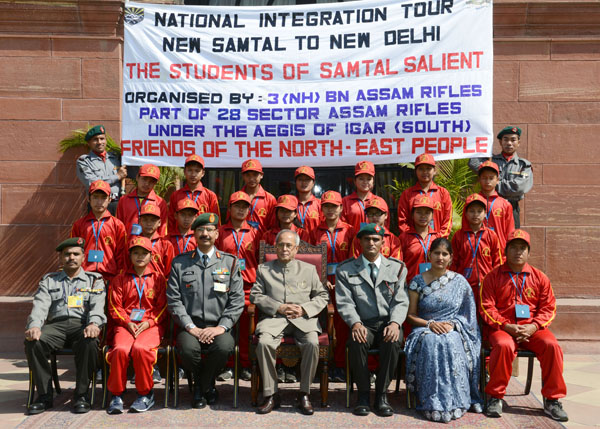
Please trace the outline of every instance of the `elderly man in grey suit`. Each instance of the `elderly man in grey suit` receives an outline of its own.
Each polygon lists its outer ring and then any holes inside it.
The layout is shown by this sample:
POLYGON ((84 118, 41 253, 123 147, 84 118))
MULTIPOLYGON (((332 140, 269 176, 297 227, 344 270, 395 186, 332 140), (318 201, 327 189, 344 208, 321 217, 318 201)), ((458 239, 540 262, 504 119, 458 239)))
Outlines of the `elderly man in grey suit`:
POLYGON ((379 367, 377 372, 374 409, 381 416, 391 416, 395 413, 387 400, 386 392, 397 365, 402 339, 402 324, 406 318, 408 307, 408 299, 405 289, 407 270, 403 262, 393 258, 387 258, 380 254, 384 235, 384 228, 374 224, 367 224, 361 228, 357 236, 363 249, 361 256, 346 261, 339 265, 336 271, 336 306, 341 317, 351 329, 351 335, 348 341, 350 370, 357 385, 358 401, 353 414, 363 416, 368 415, 370 411, 370 385, 368 365, 368 350, 374 345, 379 348, 379 367))
POLYGON ((266 317, 259 321, 256 328, 256 333, 259 337, 256 353, 263 380, 263 392, 264 402, 256 412, 265 415, 281 405, 277 391, 276 358, 276 350, 283 336, 293 336, 301 350, 301 375, 300 390, 297 401, 297 406, 304 414, 311 415, 314 411, 309 398, 310 384, 315 374, 319 358, 318 334, 322 331, 317 316, 328 304, 328 293, 321 281, 314 266, 294 259, 297 252, 300 239, 296 232, 289 230, 281 230, 276 237, 276 247, 277 259, 258 265, 256 281, 250 293, 250 302, 254 303, 266 317))

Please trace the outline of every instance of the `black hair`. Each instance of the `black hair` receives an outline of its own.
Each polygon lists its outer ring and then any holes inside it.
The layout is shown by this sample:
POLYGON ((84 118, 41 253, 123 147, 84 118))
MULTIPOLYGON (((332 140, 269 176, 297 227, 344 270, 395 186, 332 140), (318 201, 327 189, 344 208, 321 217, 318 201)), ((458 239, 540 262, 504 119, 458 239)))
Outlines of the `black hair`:
POLYGON ((434 240, 430 247, 429 253, 433 252, 433 251, 439 247, 444 246, 451 256, 453 253, 452 246, 450 241, 443 237, 441 237, 434 240))

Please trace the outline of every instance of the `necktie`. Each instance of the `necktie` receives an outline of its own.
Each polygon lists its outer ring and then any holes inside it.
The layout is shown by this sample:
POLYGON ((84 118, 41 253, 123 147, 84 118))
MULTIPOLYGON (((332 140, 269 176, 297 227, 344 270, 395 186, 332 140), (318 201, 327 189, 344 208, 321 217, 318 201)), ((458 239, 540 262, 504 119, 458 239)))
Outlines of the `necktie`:
POLYGON ((205 267, 207 266, 208 260, 208 255, 204 254, 203 253, 202 258, 204 266, 205 267))
POLYGON ((376 286, 376 282, 378 274, 378 269, 375 263, 369 263, 370 271, 370 276, 374 286, 375 284, 376 286))

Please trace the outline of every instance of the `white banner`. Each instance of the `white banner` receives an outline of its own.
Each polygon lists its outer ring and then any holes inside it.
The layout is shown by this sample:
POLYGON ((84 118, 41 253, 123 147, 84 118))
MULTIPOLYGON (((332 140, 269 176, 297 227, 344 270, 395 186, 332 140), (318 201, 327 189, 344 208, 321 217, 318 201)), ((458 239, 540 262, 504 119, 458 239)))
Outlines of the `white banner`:
POLYGON ((258 158, 265 167, 327 166, 352 165, 365 158, 377 164, 411 162, 423 152, 432 153, 438 160, 490 155, 493 141, 492 118, 493 68, 491 0, 429 0, 423 1, 373 0, 303 6, 260 7, 204 7, 127 3, 125 13, 122 143, 124 165, 139 165, 150 162, 159 165, 183 166, 185 157, 195 153, 205 158, 206 167, 240 167, 243 159, 258 158))

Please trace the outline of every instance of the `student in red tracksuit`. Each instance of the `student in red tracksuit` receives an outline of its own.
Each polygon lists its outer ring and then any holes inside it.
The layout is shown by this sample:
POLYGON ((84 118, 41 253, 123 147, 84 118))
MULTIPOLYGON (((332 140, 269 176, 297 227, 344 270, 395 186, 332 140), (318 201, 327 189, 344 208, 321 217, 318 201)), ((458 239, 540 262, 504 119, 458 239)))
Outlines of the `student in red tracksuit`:
POLYGON ((169 201, 168 220, 168 233, 177 231, 176 220, 176 210, 178 202, 183 199, 188 199, 193 201, 197 206, 199 214, 206 213, 215 213, 219 216, 220 212, 217 195, 211 190, 203 186, 202 179, 206 172, 204 166, 205 164, 203 158, 195 154, 187 157, 184 166, 185 185, 171 194, 169 201))
MULTIPOLYGON (((249 298, 250 291, 256 279, 256 269, 258 265, 257 256, 259 241, 258 231, 250 226, 246 220, 250 211, 251 197, 243 191, 237 191, 230 196, 228 209, 229 219, 227 223, 219 227, 218 236, 215 245, 219 250, 232 254, 238 258, 237 262, 242 275, 245 298, 245 308, 239 320, 239 333, 240 360, 242 367, 240 377, 244 380, 249 380, 251 375, 249 368, 250 364, 248 355, 249 345, 249 320, 247 308, 250 303, 249 298)), ((216 378, 221 381, 226 380, 232 377, 231 369, 227 369, 216 378)))
POLYGON ((165 332, 166 308, 166 281, 164 277, 150 268, 152 249, 151 241, 145 237, 135 236, 129 242, 130 269, 115 278, 110 290, 108 312, 114 324, 114 336, 113 343, 106 357, 110 370, 107 386, 113 397, 107 411, 110 415, 123 413, 122 395, 126 387, 128 366, 131 358, 136 375, 135 383, 138 396, 129 411, 140 412, 148 411, 154 404, 153 383, 153 367, 157 359, 157 349, 165 332))
POLYGON ((399 238, 401 245, 403 260, 407 267, 407 284, 409 284, 413 277, 428 270, 432 265, 428 262, 428 254, 431 244, 435 239, 440 237, 440 234, 431 227, 431 221, 434 211, 434 199, 428 195, 417 195, 412 201, 412 207, 410 215, 412 220, 409 229, 400 233, 399 238))
POLYGON ((139 168, 137 179, 137 187, 126 195, 120 198, 117 208, 117 213, 116 217, 124 223, 129 236, 141 234, 141 229, 139 221, 142 207, 147 204, 154 204, 160 209, 161 227, 158 233, 161 237, 165 236, 167 227, 168 208, 166 202, 153 191, 154 187, 160 177, 160 171, 157 166, 150 164, 146 164, 139 168))
MULTIPOLYGON (((355 176, 354 178, 355 192, 343 198, 341 219, 345 222, 352 226, 357 233, 363 224, 367 223, 365 212, 366 204, 376 195, 372 193, 375 183, 375 168, 372 162, 366 161, 360 161, 355 166, 355 176)), ((389 218, 386 222, 385 227, 389 229, 389 218)))
POLYGON ((177 201, 174 218, 175 218, 175 226, 173 229, 169 228, 169 237, 168 239, 174 250, 175 256, 186 252, 196 250, 196 241, 194 235, 194 231, 191 230, 191 226, 199 213, 198 207, 194 201, 190 199, 185 198, 177 201))
POLYGON ((509 233, 515 229, 515 224, 513 216, 513 207, 507 200, 499 196, 496 189, 499 179, 499 169, 496 163, 488 160, 480 164, 478 171, 478 179, 481 189, 480 195, 486 199, 486 205, 487 209, 485 219, 485 225, 495 232, 498 237, 501 249, 504 249, 506 245, 506 239, 509 233))
MULTIPOLYGON (((402 260, 402 252, 399 238, 392 234, 389 230, 385 228, 385 224, 388 219, 388 215, 389 211, 388 206, 384 199, 375 195, 366 205, 365 208, 366 218, 368 223, 374 223, 385 229, 384 230, 383 244, 381 248, 381 254, 387 258, 391 257, 402 260)), ((362 249, 360 241, 357 237, 353 238, 350 255, 356 258, 362 254, 362 249)))
POLYGON ((455 233, 452 239, 453 256, 451 270, 461 274, 466 278, 472 289, 476 303, 479 303, 479 293, 480 281, 495 267, 502 263, 502 254, 497 234, 484 225, 486 213, 486 201, 480 194, 472 194, 467 197, 462 218, 462 228, 455 233))
POLYGON ((274 224, 274 207, 276 203, 275 197, 270 193, 265 191, 260 184, 263 177, 263 171, 261 163, 255 159, 250 159, 242 162, 242 179, 245 185, 240 190, 249 195, 251 201, 247 219, 248 224, 260 234, 262 234, 274 224))
POLYGON ((87 215, 81 218, 74 223, 71 230, 71 237, 81 237, 85 239, 85 258, 82 266, 84 270, 100 273, 108 285, 114 277, 119 274, 120 269, 126 265, 127 257, 126 247, 127 243, 127 236, 124 224, 112 215, 107 209, 110 202, 111 189, 109 184, 99 179, 90 185, 88 196, 91 210, 87 215))
POLYGON ((277 226, 272 227, 262 235, 261 240, 263 240, 270 245, 274 245, 277 234, 282 230, 288 229, 296 232, 302 241, 309 242, 309 236, 305 230, 296 226, 293 222, 297 219, 296 214, 296 210, 298 206, 298 201, 294 195, 282 195, 277 200, 275 210, 277 222, 277 226))
MULTIPOLYGON (((327 245, 327 268, 328 280, 327 285, 329 289, 331 302, 335 306, 335 272, 338 264, 351 257, 350 250, 351 243, 355 233, 351 225, 344 222, 340 219, 343 208, 341 195, 334 191, 326 191, 321 198, 321 209, 325 220, 311 233, 310 240, 311 244, 316 245, 324 241, 327 245)), ((334 316, 334 328, 336 332, 337 344, 334 351, 334 360, 336 368, 332 372, 334 381, 343 381, 345 376, 345 349, 349 331, 347 324, 341 319, 336 308, 334 316)))
POLYGON ((159 231, 162 223, 161 214, 160 210, 156 205, 148 203, 141 208, 141 214, 139 219, 142 229, 141 236, 150 239, 152 247, 152 253, 151 268, 160 273, 166 278, 170 275, 172 261, 175 255, 174 248, 168 240, 159 235, 159 231))
POLYGON ((452 202, 448 191, 444 188, 438 185, 433 181, 436 171, 436 164, 433 156, 429 154, 422 154, 417 157, 414 164, 417 179, 417 183, 403 192, 398 203, 398 226, 401 232, 410 230, 411 224, 411 202, 417 195, 427 195, 433 200, 434 216, 433 215, 432 229, 439 232, 442 237, 448 237, 452 228, 452 202))
POLYGON ((530 252, 530 238, 528 232, 518 229, 509 234, 507 239, 506 256, 507 262, 491 271, 483 280, 481 288, 480 315, 483 321, 483 337, 488 339, 491 346, 489 369, 490 378, 484 391, 491 396, 486 413, 489 417, 500 417, 502 413, 502 401, 510 378, 517 347, 533 351, 541 364, 542 382, 541 392, 544 398, 544 412, 556 420, 567 421, 568 417, 558 399, 566 396, 566 386, 562 375, 563 369, 563 353, 555 337, 548 328, 556 316, 556 300, 548 277, 538 269, 532 267, 527 263, 530 252))
POLYGON ((318 227, 322 220, 321 207, 320 201, 313 193, 313 189, 315 185, 315 174, 313 169, 308 166, 300 166, 295 171, 295 183, 298 201, 297 212, 297 218, 301 227, 309 234, 318 227))

